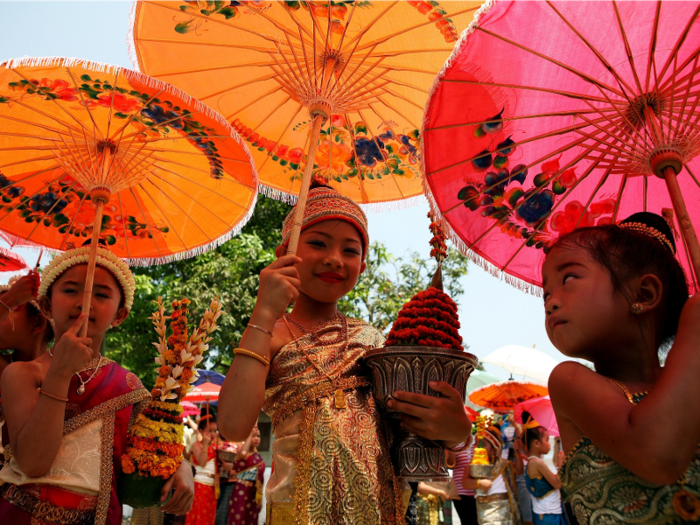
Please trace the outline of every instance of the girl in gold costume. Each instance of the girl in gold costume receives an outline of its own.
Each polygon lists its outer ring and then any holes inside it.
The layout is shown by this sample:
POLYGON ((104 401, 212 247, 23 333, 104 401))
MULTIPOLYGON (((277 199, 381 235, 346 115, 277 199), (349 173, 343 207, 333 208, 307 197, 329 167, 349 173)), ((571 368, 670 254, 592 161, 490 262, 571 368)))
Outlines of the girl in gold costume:
MULTIPOLYGON (((369 243, 366 217, 358 205, 328 187, 310 189, 297 254, 286 254, 295 210, 288 215, 283 226, 283 243, 276 249, 277 260, 261 272, 257 303, 221 391, 219 421, 223 433, 235 440, 245 440, 262 407, 271 417, 276 438, 273 448, 274 471, 267 485, 268 524, 365 524, 404 523, 402 495, 388 454, 388 437, 372 396, 368 374, 361 361, 366 351, 383 345, 384 338, 380 332, 363 321, 345 317, 337 308, 337 301, 352 290, 364 268, 369 243), (284 313, 293 302, 292 314, 284 313)), ((443 399, 396 392, 392 408, 402 413, 402 424, 408 429, 430 439, 443 439, 448 447, 457 445, 469 437, 470 425, 457 392, 444 382, 432 387, 444 395, 443 399)))

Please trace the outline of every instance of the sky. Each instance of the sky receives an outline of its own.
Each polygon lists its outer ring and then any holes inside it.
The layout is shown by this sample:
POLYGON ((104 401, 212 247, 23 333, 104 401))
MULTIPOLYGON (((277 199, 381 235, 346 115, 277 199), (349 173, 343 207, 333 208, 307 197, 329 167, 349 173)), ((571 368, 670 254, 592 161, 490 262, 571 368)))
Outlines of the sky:
MULTIPOLYGON (((93 60, 131 68, 127 47, 131 1, 40 2, 2 2, 4 25, 0 39, 0 60, 23 57, 63 56, 93 60)), ((465 292, 459 299, 460 309, 461 334, 471 353, 481 358, 505 345, 534 346, 559 362, 564 358, 549 342, 544 326, 544 311, 542 299, 522 292, 484 271, 475 264, 470 263, 468 275, 459 281, 465 292)), ((383 242, 395 256, 401 256, 411 251, 420 253, 426 259, 429 255, 428 206, 426 202, 416 206, 368 214, 371 240, 383 242)), ((38 251, 16 249, 32 267, 36 263, 38 251)), ((503 379, 509 378, 507 372, 495 366, 486 365, 487 371, 503 379)), ((8 277, 0 274, 0 282, 6 282, 8 277)))

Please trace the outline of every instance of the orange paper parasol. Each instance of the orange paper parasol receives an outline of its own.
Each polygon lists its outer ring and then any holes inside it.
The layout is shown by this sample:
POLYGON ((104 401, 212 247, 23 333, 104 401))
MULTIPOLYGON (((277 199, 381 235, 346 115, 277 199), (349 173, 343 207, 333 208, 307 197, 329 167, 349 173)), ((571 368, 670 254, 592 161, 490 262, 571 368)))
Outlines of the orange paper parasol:
MULTIPOLYGON (((207 251, 234 235, 252 212, 257 194, 257 179, 247 147, 223 119, 203 104, 165 83, 122 68, 68 59, 24 59, 2 64, 0 82, 0 228, 12 236, 33 242, 50 250, 59 251, 82 245, 90 238, 95 248, 102 241, 117 255, 137 265, 165 262, 207 251)), ((94 265, 94 257, 89 265, 84 310, 88 309, 94 265)))
POLYGON ((519 403, 548 395, 548 388, 541 384, 525 381, 509 380, 502 382, 496 383, 484 386, 473 391, 469 394, 469 401, 476 405, 498 411, 507 411, 511 410, 519 403))
POLYGON ((252 147, 264 193, 293 202, 298 194, 303 204, 308 182, 303 185, 301 176, 322 178, 358 203, 376 203, 401 200, 422 195, 419 149, 423 109, 433 77, 449 54, 459 33, 471 20, 479 2, 351 2, 171 2, 135 2, 132 58, 141 70, 184 89, 224 115, 252 147))

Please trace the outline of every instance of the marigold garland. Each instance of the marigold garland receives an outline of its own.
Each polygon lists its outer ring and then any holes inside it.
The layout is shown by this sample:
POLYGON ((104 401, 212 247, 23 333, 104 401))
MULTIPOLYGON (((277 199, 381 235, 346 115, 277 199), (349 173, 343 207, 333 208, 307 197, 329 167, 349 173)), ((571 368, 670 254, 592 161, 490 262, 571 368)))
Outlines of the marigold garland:
POLYGON ((152 398, 147 408, 137 416, 129 431, 126 448, 121 460, 123 472, 130 475, 136 472, 142 476, 169 478, 177 469, 182 461, 184 430, 180 401, 191 388, 191 383, 197 379, 198 375, 194 367, 201 362, 211 340, 211 335, 217 328, 217 320, 222 314, 221 305, 217 299, 212 300, 199 325, 188 338, 188 298, 173 302, 170 323, 172 334, 168 338, 164 303, 160 297, 156 303, 158 308, 151 318, 160 340, 155 344, 159 354, 155 361, 159 366, 155 386, 151 392, 152 398))
POLYGON ((463 350, 461 337, 458 330, 460 326, 457 316, 457 306, 445 293, 433 287, 430 288, 415 295, 401 310, 387 338, 386 346, 409 345, 431 346, 441 348, 463 350))

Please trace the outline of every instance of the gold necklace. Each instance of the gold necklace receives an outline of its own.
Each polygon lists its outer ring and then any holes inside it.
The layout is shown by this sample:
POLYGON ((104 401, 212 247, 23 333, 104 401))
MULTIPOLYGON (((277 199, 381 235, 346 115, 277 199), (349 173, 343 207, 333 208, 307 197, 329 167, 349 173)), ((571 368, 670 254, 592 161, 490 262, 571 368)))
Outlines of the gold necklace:
MULTIPOLYGON (((310 335, 319 346, 323 344, 316 335, 318 331, 328 325, 340 316, 341 323, 341 333, 336 341, 331 344, 336 344, 344 339, 344 344, 341 352, 344 352, 347 347, 348 341, 348 328, 347 317, 337 311, 336 315, 330 320, 314 328, 313 331, 309 331, 305 328, 289 314, 284 314, 283 319, 293 338, 294 334, 289 323, 290 321, 301 331, 303 335, 310 335)), ((338 385, 335 379, 314 361, 303 346, 299 344, 298 337, 295 341, 297 347, 316 370, 325 377, 336 389, 334 393, 334 403, 336 409, 346 409, 346 405, 344 392, 338 385)))

